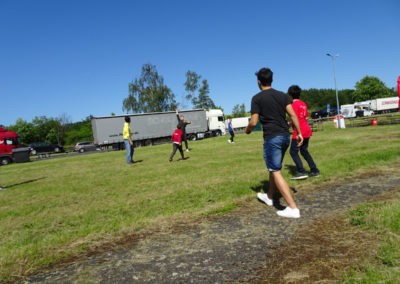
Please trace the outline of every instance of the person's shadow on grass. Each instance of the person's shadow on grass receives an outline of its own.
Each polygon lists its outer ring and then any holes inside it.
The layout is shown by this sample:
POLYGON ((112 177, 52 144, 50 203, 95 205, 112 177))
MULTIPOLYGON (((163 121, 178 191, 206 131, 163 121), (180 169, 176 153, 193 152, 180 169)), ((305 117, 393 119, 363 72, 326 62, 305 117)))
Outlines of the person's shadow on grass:
POLYGON ((285 165, 285 170, 286 168, 289 172, 291 176, 292 176, 296 175, 297 171, 297 169, 295 165, 285 165))
MULTIPOLYGON (((269 186, 269 181, 267 180, 262 180, 259 185, 253 186, 252 185, 251 190, 257 193, 260 192, 267 193, 269 186)), ((283 206, 280 202, 280 200, 282 196, 278 190, 277 192, 276 190, 275 195, 273 198, 273 205, 276 209, 281 210, 282 210, 287 206, 283 206)), ((290 188, 294 194, 295 193, 298 191, 295 188, 291 187, 290 188)), ((256 199, 260 202, 264 204, 266 204, 265 203, 258 199, 256 199)))
POLYGON ((7 185, 2 185, 2 190, 8 189, 13 187, 25 184, 30 183, 43 179, 47 178, 46 177, 43 177, 39 178, 28 180, 13 184, 9 185, 5 186, 7 185))

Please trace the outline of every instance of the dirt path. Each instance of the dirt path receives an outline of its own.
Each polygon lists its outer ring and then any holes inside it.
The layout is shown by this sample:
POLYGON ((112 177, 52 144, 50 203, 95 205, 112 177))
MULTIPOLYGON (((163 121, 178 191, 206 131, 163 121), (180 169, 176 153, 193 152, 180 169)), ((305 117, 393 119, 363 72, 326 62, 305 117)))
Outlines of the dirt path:
POLYGON ((400 164, 386 172, 373 176, 366 176, 355 179, 342 181, 338 184, 323 185, 313 190, 294 193, 301 210, 302 218, 294 220, 278 217, 274 208, 268 207, 254 199, 250 200, 239 209, 228 216, 214 220, 207 220, 191 227, 155 234, 139 240, 129 247, 120 250, 97 254, 42 274, 35 275, 27 279, 25 283, 233 283, 259 282, 254 276, 266 270, 266 256, 271 255, 301 231, 309 228, 311 224, 325 218, 329 218, 357 204, 365 202, 380 195, 399 189, 400 181, 400 164))

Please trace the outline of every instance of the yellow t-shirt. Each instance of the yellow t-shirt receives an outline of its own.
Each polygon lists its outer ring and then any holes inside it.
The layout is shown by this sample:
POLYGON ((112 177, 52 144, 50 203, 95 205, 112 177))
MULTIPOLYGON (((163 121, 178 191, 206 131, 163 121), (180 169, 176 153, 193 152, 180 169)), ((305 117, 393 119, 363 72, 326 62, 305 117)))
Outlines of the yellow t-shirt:
POLYGON ((129 139, 131 131, 130 130, 130 124, 127 122, 124 123, 123 132, 123 139, 129 139))

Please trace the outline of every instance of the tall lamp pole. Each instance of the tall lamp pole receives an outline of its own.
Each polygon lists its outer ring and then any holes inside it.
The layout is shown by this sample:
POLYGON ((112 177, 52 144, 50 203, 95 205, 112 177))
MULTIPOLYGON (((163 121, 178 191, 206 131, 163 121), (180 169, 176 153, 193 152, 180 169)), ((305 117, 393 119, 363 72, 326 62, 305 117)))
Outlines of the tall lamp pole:
POLYGON ((333 55, 330 53, 326 53, 326 55, 332 58, 333 69, 334 81, 336 95, 336 99, 337 111, 338 112, 337 117, 338 126, 339 130, 341 128, 340 119, 340 108, 338 94, 337 84, 336 82, 335 57, 339 56, 337 55, 333 55))

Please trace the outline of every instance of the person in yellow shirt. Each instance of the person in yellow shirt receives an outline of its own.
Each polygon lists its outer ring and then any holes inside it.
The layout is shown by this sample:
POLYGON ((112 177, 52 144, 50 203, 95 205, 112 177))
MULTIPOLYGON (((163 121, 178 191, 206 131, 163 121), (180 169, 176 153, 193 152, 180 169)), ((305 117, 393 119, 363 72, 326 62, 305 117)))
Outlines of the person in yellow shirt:
POLYGON ((130 129, 130 124, 131 120, 129 116, 125 116, 125 122, 123 128, 123 136, 126 152, 126 161, 128 164, 132 164, 133 162, 134 147, 130 129))

